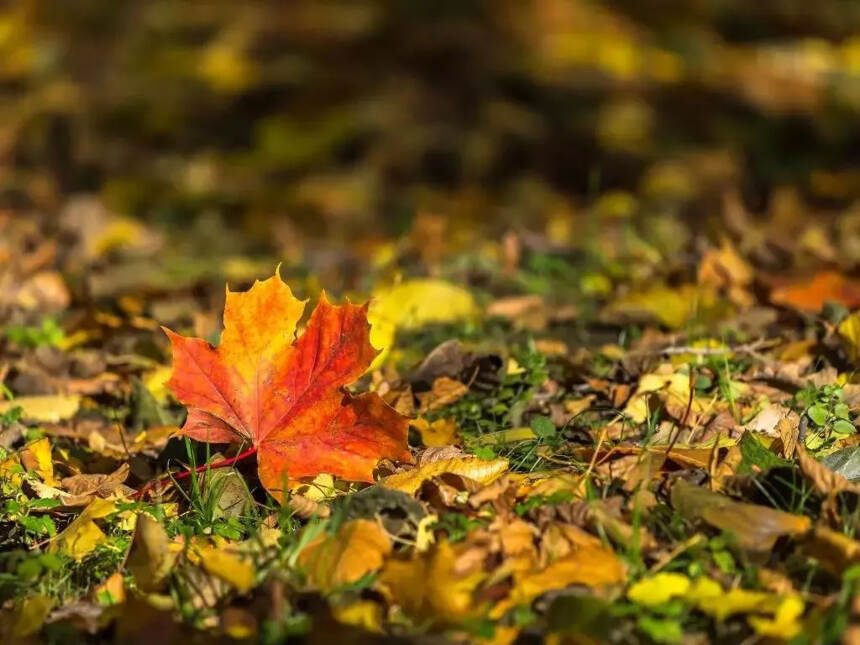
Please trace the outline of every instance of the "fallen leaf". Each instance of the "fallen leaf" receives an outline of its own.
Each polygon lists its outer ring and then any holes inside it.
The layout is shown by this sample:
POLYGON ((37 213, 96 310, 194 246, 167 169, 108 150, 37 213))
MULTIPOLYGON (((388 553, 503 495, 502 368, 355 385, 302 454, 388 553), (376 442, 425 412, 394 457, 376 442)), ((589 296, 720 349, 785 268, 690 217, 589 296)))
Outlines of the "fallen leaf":
POLYGON ((627 294, 609 305, 603 312, 603 316, 611 320, 631 321, 648 320, 655 320, 671 329, 680 329, 696 316, 712 317, 721 312, 721 304, 713 288, 688 284, 673 288, 659 286, 627 294))
POLYGON ((362 374, 378 352, 370 344, 366 308, 352 305, 332 306, 323 294, 308 323, 305 333, 294 341, 296 326, 305 304, 295 298, 278 274, 241 293, 227 292, 221 343, 216 349, 201 339, 183 337, 165 329, 173 348, 173 373, 168 385, 180 401, 190 408, 182 433, 197 440, 216 442, 250 442, 257 450, 259 477, 269 493, 284 492, 285 483, 326 472, 357 481, 373 481, 372 471, 378 460, 384 457, 406 461, 412 459, 406 447, 407 421, 388 406, 375 392, 353 397, 342 389, 362 374))
POLYGON ((835 472, 808 454, 804 446, 799 443, 795 446, 798 464, 802 472, 810 481, 818 492, 830 496, 845 490, 860 494, 860 486, 851 482, 843 476, 835 472))
POLYGON ((332 608, 332 614, 337 621, 343 624, 355 626, 372 633, 383 633, 382 623, 383 615, 382 608, 378 603, 368 600, 359 600, 345 605, 337 605, 332 608))
POLYGON ((633 602, 647 607, 661 605, 675 597, 684 596, 689 590, 691 586, 691 581, 686 575, 672 572, 661 572, 651 577, 642 579, 634 584, 628 589, 627 596, 633 602))
POLYGON ((357 581, 367 574, 378 570, 382 565, 385 558, 391 551, 391 542, 388 535, 378 522, 362 519, 345 522, 334 535, 320 534, 301 551, 298 562, 306 573, 308 583, 312 586, 326 592, 357 581))
POLYGON ((723 238, 719 249, 709 249, 703 256, 698 268, 698 282, 708 284, 721 288, 746 287, 753 281, 754 272, 751 266, 742 258, 728 238, 723 238))
POLYGON ((475 590, 488 574, 475 564, 460 562, 460 556, 465 555, 466 544, 451 545, 447 540, 442 540, 432 549, 409 560, 391 559, 387 560, 377 580, 377 586, 390 603, 399 606, 410 616, 450 623, 455 623, 477 612, 478 608, 474 595, 475 590))
POLYGON ((126 595, 124 577, 121 572, 115 572, 109 576, 106 580, 95 588, 93 592, 94 599, 101 605, 106 606, 121 604, 125 601, 126 595))
POLYGON ((626 567, 611 549, 604 547, 597 541, 580 541, 568 555, 551 563, 542 570, 527 570, 515 573, 513 587, 508 598, 495 606, 491 612, 492 617, 499 618, 511 607, 528 603, 547 592, 568 587, 575 584, 598 588, 623 582, 626 578, 626 567))
POLYGON ((22 411, 22 420, 37 423, 56 423, 71 418, 78 412, 81 401, 81 396, 75 395, 40 395, 18 397, 10 401, 0 401, 0 414, 4 414, 13 408, 20 407, 22 411))
POLYGON ((484 484, 491 482, 507 470, 508 466, 508 459, 496 459, 486 461, 473 456, 467 456, 458 458, 435 461, 420 465, 418 468, 389 476, 379 482, 383 487, 402 491, 414 496, 423 482, 434 477, 447 473, 463 476, 484 484))
POLYGON ((200 566, 208 573, 228 584, 239 591, 244 593, 250 591, 254 586, 256 574, 253 564, 247 559, 241 558, 236 554, 214 546, 193 546, 188 553, 191 562, 200 566))
POLYGON ((177 550, 171 548, 171 542, 163 526, 148 514, 142 512, 138 517, 134 536, 126 565, 129 571, 134 577, 137 587, 146 593, 157 592, 161 590, 174 566, 178 554, 177 550))
POLYGON ((469 389, 465 384, 455 379, 444 377, 438 377, 433 383, 431 390, 427 392, 417 393, 416 396, 420 402, 420 412, 424 413, 438 409, 452 404, 460 399, 468 393, 469 389))
POLYGON ((775 288, 771 293, 771 301, 775 304, 783 305, 811 313, 818 313, 827 302, 831 302, 841 304, 850 309, 860 306, 860 283, 850 280, 840 273, 832 271, 823 271, 815 274, 812 278, 782 287, 775 288))
POLYGON ((804 601, 797 595, 790 595, 781 599, 772 619, 756 616, 749 616, 748 622, 756 634, 760 636, 779 639, 789 641, 799 634, 801 630, 801 624, 799 620, 805 609, 804 601))
POLYGON ((76 519, 71 522, 50 544, 49 551, 63 553, 78 561, 80 561, 95 549, 106 537, 94 520, 103 518, 112 513, 117 509, 114 501, 97 498, 88 504, 76 519))
POLYGON ((428 422, 425 418, 421 417, 411 422, 411 426, 415 428, 421 436, 422 442, 427 447, 451 445, 455 443, 456 437, 459 430, 455 419, 438 419, 432 422, 428 422))
POLYGON ((662 398, 669 413, 682 418, 686 413, 688 406, 691 414, 699 414, 705 409, 706 404, 697 398, 691 390, 690 376, 688 372, 683 370, 676 371, 667 363, 654 372, 645 374, 641 377, 636 391, 625 406, 624 413, 637 423, 643 423, 651 413, 649 409, 649 399, 652 394, 656 394, 662 398))
POLYGON ((469 319, 477 316, 479 312, 477 305, 468 290, 441 280, 431 279, 419 279, 405 281, 392 287, 378 289, 373 292, 368 318, 372 325, 370 340, 374 347, 382 348, 382 352, 373 362, 373 370, 382 363, 394 341, 397 329, 415 329, 431 323, 443 323, 469 319))
POLYGON ((856 364, 860 364, 860 312, 854 312, 842 320, 837 327, 837 332, 851 361, 856 364))
POLYGON ((47 437, 43 437, 26 445, 20 452, 20 458, 22 466, 29 471, 34 471, 47 486, 55 487, 58 483, 54 477, 52 454, 50 441, 47 437))
POLYGON ((860 446, 851 446, 827 455, 822 458, 821 463, 834 472, 843 476, 849 481, 854 482, 860 481, 860 446))
POLYGON ((678 480, 671 490, 671 501, 673 506, 681 515, 690 520, 700 519, 719 529, 733 533, 741 547, 752 552, 769 552, 776 540, 783 535, 796 536, 804 534, 812 527, 809 517, 791 514, 763 506, 736 501, 724 495, 678 480))
POLYGON ((107 498, 112 496, 119 497, 124 497, 132 493, 133 489, 123 485, 130 472, 129 464, 123 463, 112 474, 80 474, 60 479, 60 485, 65 489, 66 493, 62 493, 58 496, 65 506, 82 506, 90 502, 94 497, 107 498))
POLYGON ((325 518, 331 516, 331 511, 329 506, 318 502, 303 495, 294 493, 289 496, 287 504, 296 516, 303 519, 308 519, 315 517, 325 518))
POLYGON ((52 599, 44 595, 39 594, 26 597, 21 604, 17 611, 16 617, 11 631, 11 635, 16 638, 23 638, 34 634, 40 630, 46 619, 54 603, 52 599))

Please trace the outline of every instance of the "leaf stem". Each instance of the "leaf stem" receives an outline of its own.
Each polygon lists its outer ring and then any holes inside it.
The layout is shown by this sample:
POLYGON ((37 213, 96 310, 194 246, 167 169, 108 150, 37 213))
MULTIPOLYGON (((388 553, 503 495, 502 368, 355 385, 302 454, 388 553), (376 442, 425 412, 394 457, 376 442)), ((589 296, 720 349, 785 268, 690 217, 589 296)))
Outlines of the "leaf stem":
POLYGON ((188 469, 177 473, 169 473, 161 478, 150 482, 134 494, 132 498, 138 498, 143 499, 148 492, 154 488, 184 479, 209 469, 228 467, 253 455, 257 452, 257 447, 252 447, 242 452, 235 456, 212 463, 203 464, 192 469, 188 469))

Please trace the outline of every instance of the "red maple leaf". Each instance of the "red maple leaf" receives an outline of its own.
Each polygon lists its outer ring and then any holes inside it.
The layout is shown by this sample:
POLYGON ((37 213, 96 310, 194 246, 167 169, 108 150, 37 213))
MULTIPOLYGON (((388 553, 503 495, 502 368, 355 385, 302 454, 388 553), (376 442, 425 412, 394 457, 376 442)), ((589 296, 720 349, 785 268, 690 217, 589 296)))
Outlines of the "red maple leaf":
POLYGON ((301 477, 329 473, 353 481, 373 482, 372 471, 379 459, 412 460, 406 445, 408 420, 389 407, 375 392, 353 397, 343 389, 362 375, 379 351, 370 345, 366 305, 331 305, 323 293, 307 324, 306 331, 296 340, 296 328, 306 302, 297 300, 277 273, 271 278, 254 284, 248 292, 227 292, 222 339, 217 348, 199 338, 184 337, 164 328, 173 346, 173 373, 167 385, 188 409, 188 417, 180 433, 198 440, 212 442, 248 442, 257 450, 260 481, 273 494, 301 477))

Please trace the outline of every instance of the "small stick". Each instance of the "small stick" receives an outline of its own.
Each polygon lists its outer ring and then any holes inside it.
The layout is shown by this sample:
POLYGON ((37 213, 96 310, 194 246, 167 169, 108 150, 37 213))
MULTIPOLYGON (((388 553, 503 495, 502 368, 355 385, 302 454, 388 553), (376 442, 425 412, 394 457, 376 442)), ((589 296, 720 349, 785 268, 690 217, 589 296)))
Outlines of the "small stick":
POLYGON ((133 499, 142 498, 152 489, 161 485, 187 478, 193 475, 210 469, 221 468, 230 466, 251 456, 257 452, 257 447, 252 447, 233 457, 221 460, 211 464, 203 464, 193 469, 185 470, 174 475, 169 473, 163 477, 147 484, 142 488, 131 496, 133 499))

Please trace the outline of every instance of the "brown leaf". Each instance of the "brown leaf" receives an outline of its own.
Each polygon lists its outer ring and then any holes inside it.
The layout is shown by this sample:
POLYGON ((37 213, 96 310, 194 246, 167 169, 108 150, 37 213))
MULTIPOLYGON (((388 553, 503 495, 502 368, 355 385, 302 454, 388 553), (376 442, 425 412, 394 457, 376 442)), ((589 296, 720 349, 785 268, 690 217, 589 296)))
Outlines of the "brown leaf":
MULTIPOLYGON (((60 482, 61 486, 72 496, 81 498, 98 497, 106 498, 119 489, 127 478, 131 469, 127 463, 123 463, 113 472, 109 474, 80 474, 64 478, 60 482)), ((122 490, 123 494, 133 490, 127 487, 122 487, 128 490, 122 490)), ((65 504, 70 505, 68 501, 64 500, 65 504)))
POLYGON ((716 528, 733 533, 741 547, 752 552, 764 553, 771 550, 778 537, 785 536, 799 536, 808 532, 812 524, 808 517, 786 513, 763 506, 736 501, 722 494, 678 480, 671 489, 671 501, 674 508, 683 516, 689 520, 702 520, 716 528))
POLYGON ((314 516, 324 518, 329 517, 331 513, 330 507, 326 504, 322 504, 303 495, 292 493, 288 500, 288 506, 300 519, 309 519, 314 516))
POLYGON ((418 393, 416 395, 420 403, 420 407, 419 411, 421 414, 441 408, 451 404, 455 402, 467 394, 469 390, 467 386, 459 381, 446 377, 439 377, 433 383, 432 389, 428 392, 418 393))
POLYGON ((818 492, 830 496, 843 491, 850 491, 860 494, 860 487, 827 467, 809 455, 802 443, 797 443, 796 448, 797 461, 802 473, 808 478, 818 492))

